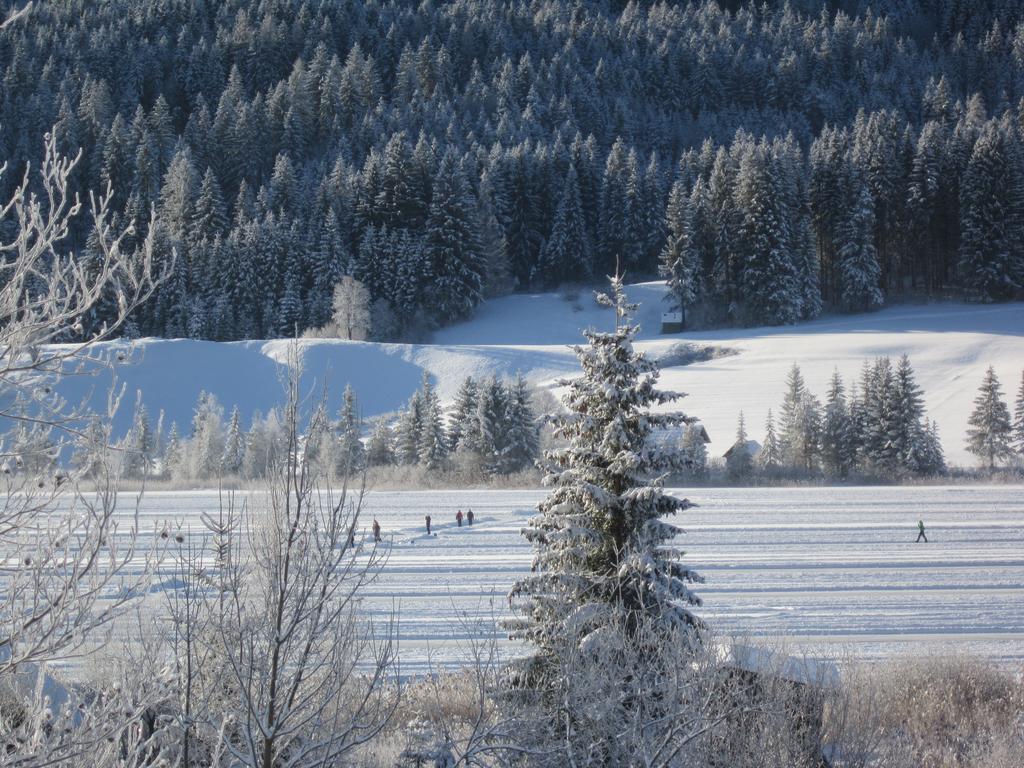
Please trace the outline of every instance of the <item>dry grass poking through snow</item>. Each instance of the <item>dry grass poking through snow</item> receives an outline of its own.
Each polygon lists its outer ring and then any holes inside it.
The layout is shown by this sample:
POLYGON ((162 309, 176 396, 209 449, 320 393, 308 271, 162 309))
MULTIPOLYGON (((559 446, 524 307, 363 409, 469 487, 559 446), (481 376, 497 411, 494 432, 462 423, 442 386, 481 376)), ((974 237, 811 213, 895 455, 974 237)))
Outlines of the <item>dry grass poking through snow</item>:
POLYGON ((1008 671, 983 660, 968 657, 897 659, 883 664, 847 670, 843 690, 827 711, 827 727, 838 739, 840 746, 837 765, 889 768, 1024 768, 1024 670, 1008 671))
MULTIPOLYGON (((1019 672, 1008 671, 978 658, 945 658, 897 659, 883 664, 846 666, 841 689, 824 692, 825 708, 824 739, 833 768, 1024 768, 1024 680, 1019 672)), ((450 674, 413 684, 405 690, 402 704, 387 732, 364 754, 365 764, 375 766, 416 765, 404 752, 421 732, 438 732, 443 724, 458 743, 482 714, 485 721, 500 717, 498 706, 480 699, 479 679, 469 672, 450 674)), ((760 723, 744 718, 744 725, 723 742, 709 743, 690 757, 709 765, 729 764, 735 768, 784 768, 817 764, 814 760, 796 758, 798 750, 786 749, 785 727, 778 721, 786 710, 792 691, 783 687, 767 692, 776 706, 764 700, 760 723), (726 757, 720 751, 727 745, 732 754, 726 757), (766 742, 766 733, 776 734, 766 742)), ((481 756, 480 765, 500 766, 510 764, 496 755, 481 756)), ((703 768, 687 761, 680 768, 703 768)), ((527 757, 520 765, 531 765, 527 757)))

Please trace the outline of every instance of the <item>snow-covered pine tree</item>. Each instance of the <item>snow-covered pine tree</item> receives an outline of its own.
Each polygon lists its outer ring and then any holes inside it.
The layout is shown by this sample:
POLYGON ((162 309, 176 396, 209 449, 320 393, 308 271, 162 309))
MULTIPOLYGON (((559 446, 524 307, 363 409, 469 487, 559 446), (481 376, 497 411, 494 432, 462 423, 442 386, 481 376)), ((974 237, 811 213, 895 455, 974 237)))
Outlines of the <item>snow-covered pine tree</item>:
POLYGON ((1001 386, 993 366, 989 366, 975 401, 975 408, 970 417, 967 438, 968 451, 984 460, 990 470, 994 469, 998 461, 1009 458, 1012 454, 1010 443, 1012 436, 1009 408, 1002 397, 1001 386))
POLYGON ((250 479, 264 477, 267 471, 279 461, 283 450, 285 450, 283 426, 279 414, 276 410, 272 410, 265 417, 258 412, 254 413, 250 427, 246 434, 246 442, 242 470, 243 476, 250 479))
POLYGON ((742 273, 739 277, 739 288, 746 320, 756 323, 779 324, 795 322, 801 315, 803 305, 802 288, 794 254, 789 248, 790 228, 789 213, 783 193, 778 161, 774 161, 767 147, 759 145, 745 152, 740 162, 735 191, 735 203, 740 212, 739 242, 742 255, 742 273))
POLYGON ((283 337, 295 337, 305 329, 306 306, 303 300, 302 281, 302 272, 300 254, 297 249, 289 248, 284 265, 284 273, 283 278, 284 290, 279 300, 277 311, 277 333, 283 337))
MULTIPOLYGON (((108 465, 106 457, 109 451, 109 429, 98 415, 93 414, 84 427, 82 437, 75 448, 74 454, 72 458, 72 465, 85 476, 91 478, 100 478, 108 465)), ((4 462, 5 471, 11 471, 9 462, 4 462)), ((24 456, 21 456, 22 466, 24 466, 24 456)))
POLYGON ((666 279, 668 290, 665 299, 671 303, 673 308, 684 310, 693 304, 699 292, 698 282, 700 265, 697 261, 697 255, 693 245, 693 228, 692 217, 689 206, 689 194, 681 181, 676 181, 671 188, 665 214, 667 235, 665 244, 660 256, 659 274, 666 279))
POLYGON ((748 446, 748 436, 746 431, 744 413, 740 411, 735 442, 731 448, 726 461, 727 472, 731 480, 743 480, 749 476, 753 468, 753 461, 748 446))
POLYGON ((870 463, 868 456, 868 403, 870 390, 871 366, 870 361, 865 360, 862 366, 860 379, 852 385, 848 402, 850 437, 854 453, 854 466, 867 467, 870 463))
POLYGON ((764 445, 761 452, 758 457, 758 461, 762 469, 769 471, 777 470, 783 461, 783 456, 782 447, 775 429, 773 413, 769 408, 766 420, 764 445))
POLYGON ((822 410, 820 402, 816 396, 807 390, 803 397, 800 410, 800 426, 799 433, 801 442, 797 454, 802 457, 801 467, 809 472, 815 471, 818 467, 820 455, 820 447, 822 420, 822 410))
POLYGON ((883 304, 883 295, 879 286, 881 272, 874 243, 874 228, 875 224, 874 203, 867 183, 858 177, 853 180, 854 186, 847 209, 843 214, 838 228, 837 281, 837 290, 840 306, 847 311, 860 312, 875 309, 883 304))
POLYGON ((351 256, 337 216, 333 209, 328 204, 318 227, 312 253, 308 254, 307 262, 312 272, 312 288, 309 299, 309 314, 312 325, 319 327, 331 320, 334 287, 351 268, 351 256))
POLYGON ((1019 223, 1020 207, 1019 192, 1014 175, 1017 164, 1011 161, 1005 129, 995 123, 986 123, 975 144, 965 171, 960 191, 960 225, 961 231, 959 267, 962 282, 975 298, 986 301, 1010 299, 1021 286, 1021 249, 1019 223))
POLYGON ((222 422, 223 410, 214 395, 204 391, 200 393, 192 419, 192 432, 187 447, 188 471, 191 478, 206 479, 218 476, 221 471, 221 460, 224 454, 224 432, 222 422))
POLYGON ((538 458, 539 442, 537 420, 530 402, 530 392, 527 382, 520 373, 507 388, 506 423, 505 438, 506 445, 502 459, 503 471, 507 473, 515 472, 531 467, 538 458))
POLYGON ((395 455, 398 463, 404 465, 416 465, 419 460, 419 450, 423 419, 423 404, 421 391, 417 390, 411 397, 405 411, 402 415, 396 428, 395 455))
POLYGON ((862 443, 862 452, 868 467, 873 471, 888 474, 895 472, 899 466, 899 458, 892 438, 896 416, 894 410, 896 402, 895 393, 895 379, 891 361, 887 356, 876 360, 871 367, 868 379, 864 387, 864 431, 862 443))
POLYGON ((381 174, 374 202, 374 206, 378 222, 391 228, 400 227, 421 227, 426 210, 426 200, 420 198, 414 185, 412 150, 404 130, 391 135, 383 151, 381 174))
POLYGON ((851 427, 844 386, 837 369, 831 378, 822 423, 821 450, 822 465, 825 473, 832 477, 845 478, 852 467, 854 458, 854 451, 851 439, 851 427))
POLYGON ((493 201, 493 190, 489 173, 485 171, 481 175, 478 191, 478 204, 476 212, 476 219, 480 242, 485 261, 484 284, 484 296, 489 298, 510 293, 515 284, 510 268, 507 240, 498 219, 493 201))
POLYGON ((446 439, 443 422, 443 416, 438 395, 425 374, 421 394, 421 419, 418 449, 418 460, 420 465, 429 470, 434 470, 439 467, 446 454, 446 439))
POLYGON ((635 164, 635 153, 631 155, 627 150, 627 146, 621 138, 617 138, 607 155, 601 189, 600 196, 596 269, 596 273, 622 259, 626 246, 626 238, 630 228, 630 220, 633 214, 627 188, 631 169, 636 174, 637 168, 629 166, 630 158, 635 164))
POLYGON ((927 431, 927 422, 924 418, 922 391, 914 379, 914 373, 908 356, 904 353, 898 362, 894 376, 892 418, 890 429, 890 441, 898 467, 905 472, 916 473, 919 469, 923 441, 927 431))
POLYGON ((183 452, 181 442, 176 422, 172 422, 168 436, 168 440, 163 457, 163 474, 169 477, 176 479, 180 477, 183 472, 183 452))
POLYGON ((799 366, 794 364, 787 376, 786 391, 782 406, 781 437, 782 452, 784 463, 791 468, 800 469, 812 469, 816 460, 818 435, 815 428, 816 421, 820 426, 820 408, 817 404, 817 399, 807 391, 799 366))
POLYGON ((222 467, 225 474, 230 475, 237 475, 241 470, 245 452, 245 438, 240 423, 240 412, 237 404, 232 410, 224 445, 224 451, 222 459, 222 467))
POLYGON ((213 241, 217 236, 223 236, 227 234, 228 219, 225 205, 219 184, 211 168, 207 168, 200 185, 194 208, 191 214, 191 220, 189 230, 189 238, 193 246, 205 240, 213 241))
POLYGON ((504 454, 507 447, 507 416, 508 404, 506 387, 493 376, 481 383, 477 399, 477 406, 472 425, 473 433, 472 440, 464 440, 466 446, 476 453, 484 470, 490 475, 502 472, 504 454))
MULTIPOLYGON (((691 503, 663 492, 661 472, 684 466, 679 452, 650 441, 652 431, 693 421, 679 413, 651 413, 651 407, 675 401, 680 395, 656 389, 658 366, 632 347, 637 328, 628 321, 635 306, 627 303, 621 277, 612 278, 610 295, 599 294, 600 303, 615 310, 616 324, 613 332, 585 331, 588 345, 575 347, 583 375, 564 384, 569 388, 563 400, 569 412, 553 418, 555 436, 567 440, 567 446, 545 452, 545 484, 553 488, 523 533, 534 546, 533 574, 517 583, 509 594, 521 613, 506 624, 513 638, 528 641, 534 651, 516 664, 516 686, 539 693, 542 700, 558 707, 567 682, 563 666, 567 654, 609 653, 645 639, 622 636, 645 619, 695 638, 701 623, 688 608, 700 602, 689 585, 702 580, 679 561, 679 552, 668 544, 681 532, 661 518, 688 508, 691 503)), ((626 678, 636 670, 608 668, 603 673, 626 678)))
POLYGON ((1024 372, 1022 372, 1021 383, 1016 397, 1014 414, 1013 431, 1013 440, 1014 446, 1018 454, 1024 457, 1024 372))
POLYGON ((938 431, 937 423, 933 420, 925 424, 919 439, 919 446, 917 454, 917 471, 924 475, 937 475, 945 473, 947 469, 944 453, 938 431))
POLYGON ((448 450, 453 453, 460 448, 465 441, 473 442, 474 436, 473 424, 476 412, 479 387, 475 379, 471 376, 467 376, 456 394, 454 404, 448 420, 447 441, 448 450))
POLYGON ((392 448, 393 440, 392 431, 385 418, 381 417, 376 420, 367 445, 367 466, 386 466, 394 463, 394 453, 392 448))
POLYGON ((593 261, 583 215, 576 169, 570 166, 561 192, 550 235, 545 242, 531 276, 531 281, 550 289, 566 282, 584 282, 590 280, 593 261))
POLYGON ((136 408, 132 428, 127 440, 126 475, 133 477, 146 477, 150 474, 154 457, 154 440, 147 412, 144 405, 140 402, 136 408))
POLYGON ((310 470, 319 473, 324 477, 330 477, 337 467, 341 467, 340 475, 347 470, 345 463, 341 458, 340 442, 335 434, 328 428, 329 420, 326 398, 321 396, 317 401, 314 409, 308 420, 310 427, 303 441, 303 462, 309 466, 310 470))
POLYGON ((476 204, 462 165, 456 157, 454 150, 448 150, 439 164, 426 224, 426 252, 432 281, 426 293, 428 307, 435 317, 449 321, 467 317, 482 300, 485 262, 480 248, 475 216, 476 204))
POLYGON ((704 440, 702 427, 699 423, 686 425, 682 427, 683 432, 679 450, 684 466, 683 474, 687 477, 697 480, 702 480, 706 478, 708 469, 708 453, 707 446, 704 440))
POLYGON ((339 412, 338 429, 338 466, 334 468, 339 477, 348 476, 362 469, 364 465, 364 447, 361 439, 362 431, 362 423, 359 413, 356 395, 350 384, 346 384, 343 396, 343 403, 339 412))

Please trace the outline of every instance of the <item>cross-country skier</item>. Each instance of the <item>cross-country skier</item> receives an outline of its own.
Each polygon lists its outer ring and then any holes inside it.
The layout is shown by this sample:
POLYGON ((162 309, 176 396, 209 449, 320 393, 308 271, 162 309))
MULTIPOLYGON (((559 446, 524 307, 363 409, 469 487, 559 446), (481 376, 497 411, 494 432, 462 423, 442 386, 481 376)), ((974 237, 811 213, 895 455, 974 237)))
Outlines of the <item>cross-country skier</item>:
POLYGON ((917 539, 914 543, 919 543, 923 539, 925 543, 928 543, 928 540, 925 534, 925 529, 923 521, 919 520, 918 524, 919 532, 917 539))
POLYGON ((374 518, 372 529, 375 542, 381 542, 381 528, 379 522, 374 518))
POLYGON ((431 517, 429 514, 425 516, 426 530, 428 537, 431 533, 431 517))
POLYGON ((469 509, 466 516, 468 525, 472 527, 474 519, 474 514, 472 510, 473 509, 469 509))
POLYGON ((463 514, 461 510, 458 510, 456 517, 456 519, 458 527, 461 527, 462 525, 463 518, 463 514))

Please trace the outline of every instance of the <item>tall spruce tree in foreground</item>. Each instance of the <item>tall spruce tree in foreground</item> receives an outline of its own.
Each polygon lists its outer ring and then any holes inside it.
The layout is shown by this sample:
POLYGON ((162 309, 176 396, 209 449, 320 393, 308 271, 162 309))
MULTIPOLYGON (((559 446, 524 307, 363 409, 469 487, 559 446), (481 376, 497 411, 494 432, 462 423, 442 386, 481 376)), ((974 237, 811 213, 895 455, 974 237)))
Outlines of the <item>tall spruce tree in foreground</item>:
POLYGON ((968 450, 986 462, 989 469, 994 469, 996 462, 1008 458, 1012 455, 1010 444, 1011 434, 1010 411, 1002 397, 1001 387, 993 367, 989 366, 975 401, 975 409, 970 417, 967 438, 968 450))
POLYGON ((643 641, 629 632, 652 622, 691 638, 698 636, 700 623, 688 607, 700 603, 689 584, 702 580, 679 561, 680 552, 668 544, 681 532, 661 518, 690 507, 690 503, 663 492, 661 472, 683 468, 679 452, 650 440, 652 431, 694 421, 679 413, 650 413, 651 407, 675 401, 681 395, 657 390, 658 366, 631 346, 638 328, 628 322, 635 306, 627 303, 621 278, 612 278, 610 295, 598 294, 598 302, 615 310, 616 323, 614 332, 585 331, 588 344, 574 348, 582 368, 581 377, 564 382, 569 388, 563 399, 569 413, 553 418, 554 434, 568 445, 545 453, 545 484, 553 488, 523 533, 534 546, 533 574, 515 584, 510 595, 520 614, 505 624, 514 639, 526 640, 534 652, 515 664, 515 679, 520 689, 538 694, 540 700, 556 706, 570 682, 565 659, 582 654, 612 654, 643 641))

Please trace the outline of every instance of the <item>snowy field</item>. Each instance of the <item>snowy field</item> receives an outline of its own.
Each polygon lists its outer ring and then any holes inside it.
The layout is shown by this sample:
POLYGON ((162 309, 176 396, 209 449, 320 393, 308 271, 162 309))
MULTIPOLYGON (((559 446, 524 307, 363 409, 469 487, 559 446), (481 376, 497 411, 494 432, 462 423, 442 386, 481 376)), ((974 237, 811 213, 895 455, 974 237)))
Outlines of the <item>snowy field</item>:
MULTIPOLYGON (((678 491, 700 504, 677 521, 688 530, 681 542, 688 562, 707 578, 698 591, 706 603, 699 612, 719 633, 761 640, 782 639, 790 650, 875 659, 892 655, 969 651, 1003 663, 1024 663, 1024 486, 991 487, 714 489, 678 491), (930 543, 914 544, 918 518, 925 522, 930 543)), ((530 567, 531 551, 519 534, 543 491, 372 492, 366 499, 364 522, 367 530, 376 516, 393 548, 380 579, 367 590, 366 610, 383 619, 398 608, 403 673, 416 674, 435 664, 458 665, 471 639, 494 633, 493 617, 505 613, 508 588, 530 567), (475 526, 456 528, 454 517, 457 508, 476 514, 475 526), (427 538, 423 528, 424 515, 431 514, 436 535, 427 538)), ((216 495, 206 492, 148 493, 142 506, 147 519, 180 519, 187 530, 200 531, 199 512, 216 509, 216 495)))
MULTIPOLYGON (((711 455, 720 456, 734 440, 738 412, 743 409, 751 438, 761 441, 766 413, 781 402, 786 374, 794 362, 801 366, 808 386, 823 400, 832 370, 838 368, 848 383, 858 376, 863 362, 876 356, 910 354, 930 417, 937 420, 948 462, 973 465, 974 459, 965 451, 964 437, 976 390, 988 365, 994 365, 1009 399, 1015 395, 1024 365, 1024 303, 993 305, 938 304, 896 307, 870 314, 827 317, 793 326, 660 335, 660 316, 665 307, 663 283, 630 285, 629 296, 642 304, 636 319, 642 327, 637 346, 658 358, 679 342, 730 350, 734 355, 664 370, 663 386, 689 394, 680 407, 703 420, 712 440, 711 455)), ((351 382, 366 418, 403 408, 426 370, 434 380, 443 399, 451 399, 464 376, 513 376, 518 370, 537 386, 551 387, 555 378, 577 374, 578 365, 569 345, 581 342, 581 327, 611 328, 613 313, 596 305, 589 293, 583 291, 574 303, 556 294, 512 295, 484 303, 472 320, 439 331, 430 344, 385 344, 328 340, 304 341, 305 391, 317 392, 326 380, 332 409, 340 405, 344 384, 351 382)), ((185 431, 200 390, 211 391, 228 410, 238 404, 246 422, 255 410, 265 412, 281 400, 280 376, 288 341, 222 343, 181 340, 146 340, 137 345, 132 364, 119 367, 119 380, 126 386, 128 406, 122 408, 114 425, 119 433, 128 430, 135 392, 140 390, 152 418, 165 410, 165 428, 174 420, 185 431)), ((103 381, 81 376, 62 382, 61 389, 76 400, 91 393, 96 407, 105 411, 106 389, 103 381)))

